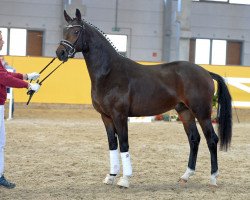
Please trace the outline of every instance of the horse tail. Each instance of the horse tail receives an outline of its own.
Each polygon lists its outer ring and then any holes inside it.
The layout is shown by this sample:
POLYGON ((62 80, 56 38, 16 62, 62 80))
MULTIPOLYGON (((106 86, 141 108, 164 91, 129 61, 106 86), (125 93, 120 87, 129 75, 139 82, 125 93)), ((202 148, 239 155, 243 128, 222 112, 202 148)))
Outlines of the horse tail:
POLYGON ((213 79, 217 81, 218 88, 217 92, 218 96, 218 107, 217 114, 218 124, 218 128, 220 144, 220 149, 223 150, 227 151, 228 147, 230 146, 232 135, 232 109, 231 96, 223 78, 217 74, 210 72, 209 72, 213 79))

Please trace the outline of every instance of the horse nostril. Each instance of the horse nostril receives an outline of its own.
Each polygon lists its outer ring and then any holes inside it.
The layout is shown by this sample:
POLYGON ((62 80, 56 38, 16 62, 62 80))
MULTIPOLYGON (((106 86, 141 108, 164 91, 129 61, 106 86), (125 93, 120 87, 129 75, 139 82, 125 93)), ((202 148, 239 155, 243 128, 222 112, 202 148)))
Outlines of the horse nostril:
POLYGON ((62 57, 64 57, 66 53, 65 50, 61 50, 60 55, 62 57))
POLYGON ((56 54, 59 59, 59 60, 63 60, 63 59, 66 55, 66 51, 63 49, 59 50, 58 51, 57 49, 56 54))
POLYGON ((61 46, 60 45, 56 51, 57 58, 61 61, 67 62, 66 61, 68 60, 68 51, 64 48, 66 47, 61 46))

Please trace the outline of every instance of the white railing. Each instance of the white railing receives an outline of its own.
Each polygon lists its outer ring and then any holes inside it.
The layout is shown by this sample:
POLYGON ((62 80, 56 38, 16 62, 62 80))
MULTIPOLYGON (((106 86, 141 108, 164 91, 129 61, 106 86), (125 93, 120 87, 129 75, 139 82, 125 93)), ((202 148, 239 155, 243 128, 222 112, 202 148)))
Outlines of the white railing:
MULTIPOLYGON (((8 116, 7 120, 9 120, 13 118, 13 111, 14 101, 13 88, 8 88, 7 91, 7 100, 9 100, 9 103, 8 116)), ((15 71, 12 69, 7 69, 7 71, 11 72, 15 71)))

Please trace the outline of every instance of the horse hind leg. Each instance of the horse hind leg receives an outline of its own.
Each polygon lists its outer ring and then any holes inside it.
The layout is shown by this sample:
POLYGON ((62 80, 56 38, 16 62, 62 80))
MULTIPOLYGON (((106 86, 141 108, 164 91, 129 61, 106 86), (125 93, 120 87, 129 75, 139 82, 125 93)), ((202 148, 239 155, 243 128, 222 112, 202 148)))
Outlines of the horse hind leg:
MULTIPOLYGON (((210 185, 215 186, 217 186, 216 179, 217 178, 219 174, 218 170, 217 151, 217 144, 219 140, 217 135, 216 135, 212 124, 211 117, 212 103, 202 104, 197 104, 197 102, 195 106, 191 106, 193 112, 195 116, 198 120, 206 139, 207 145, 209 149, 211 161, 211 170, 210 185)), ((208 102, 205 100, 201 100, 198 102, 208 102)))
POLYGON ((186 171, 181 177, 179 182, 182 184, 187 182, 190 176, 194 175, 195 171, 196 164, 198 151, 200 140, 200 136, 196 125, 195 118, 190 110, 182 103, 180 103, 175 108, 182 120, 183 125, 188 138, 189 143, 190 147, 190 151, 189 158, 188 166, 186 171))
POLYGON ((218 168, 217 153, 217 144, 219 140, 217 135, 215 133, 214 129, 212 125, 211 119, 210 118, 208 119, 202 119, 200 120, 198 119, 205 136, 210 153, 211 159, 211 170, 210 185, 215 186, 217 186, 217 178, 219 174, 218 168))

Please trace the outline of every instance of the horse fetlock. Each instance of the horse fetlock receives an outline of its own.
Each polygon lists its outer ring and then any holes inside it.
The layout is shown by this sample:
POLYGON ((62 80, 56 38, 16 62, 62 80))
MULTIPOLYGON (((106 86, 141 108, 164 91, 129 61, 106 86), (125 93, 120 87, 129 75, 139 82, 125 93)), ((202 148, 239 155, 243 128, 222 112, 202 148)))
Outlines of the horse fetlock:
POLYGON ((123 188, 128 188, 130 184, 129 181, 129 177, 127 176, 122 176, 124 177, 120 177, 119 182, 118 180, 117 185, 123 188))
POLYGON ((217 171, 211 175, 210 180, 210 185, 213 186, 218 186, 217 183, 217 177, 219 176, 219 172, 217 171))
POLYGON ((194 175, 195 174, 195 170, 193 170, 188 167, 186 171, 183 175, 182 177, 181 175, 181 179, 186 181, 190 178, 189 177, 194 175))
POLYGON ((112 176, 109 174, 108 173, 103 181, 103 183, 109 185, 113 185, 115 181, 115 177, 117 176, 112 176))

